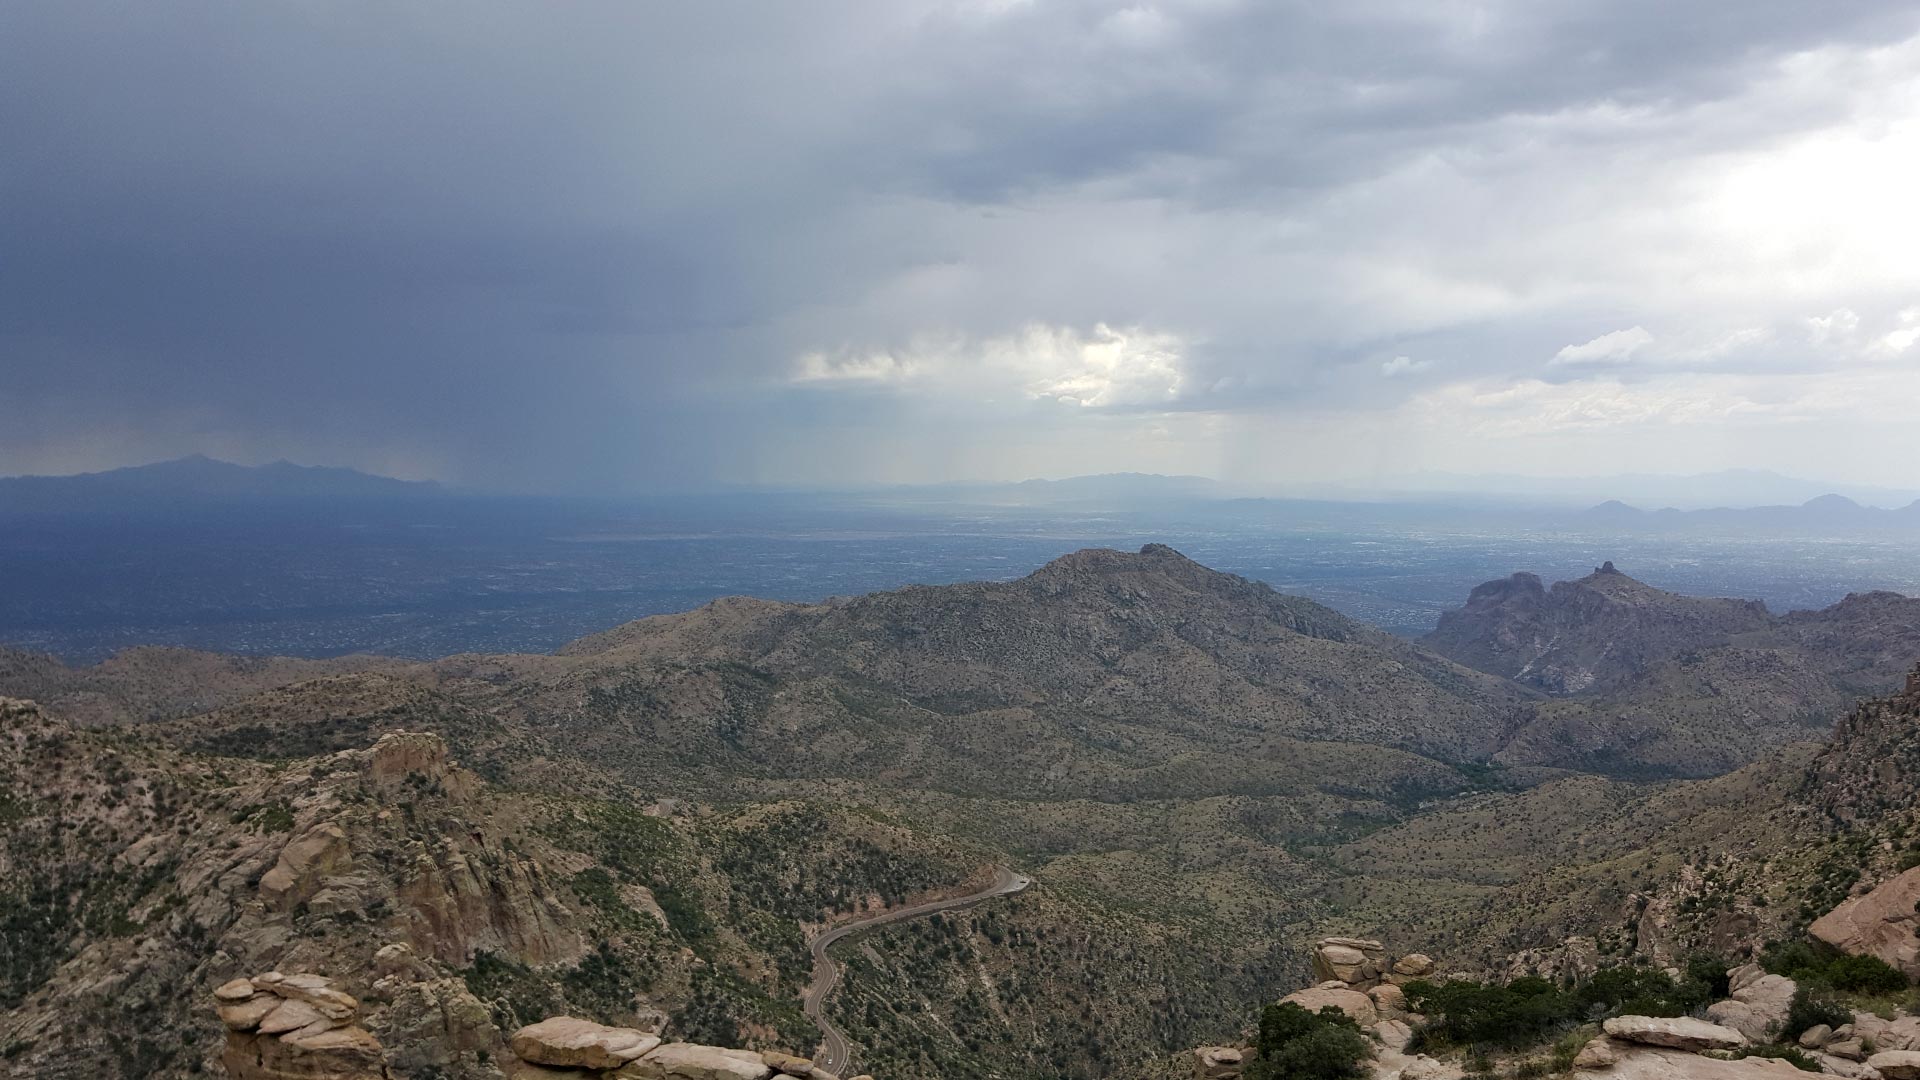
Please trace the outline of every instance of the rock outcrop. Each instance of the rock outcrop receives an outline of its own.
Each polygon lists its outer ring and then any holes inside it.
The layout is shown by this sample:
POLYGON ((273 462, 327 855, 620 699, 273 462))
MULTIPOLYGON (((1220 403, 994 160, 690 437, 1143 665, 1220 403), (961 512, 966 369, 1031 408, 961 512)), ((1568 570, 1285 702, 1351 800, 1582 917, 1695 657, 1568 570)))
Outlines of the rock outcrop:
POLYGON ((511 1037, 509 1044, 514 1053, 524 1061, 536 1064, 577 1069, 616 1069, 658 1047, 662 1041, 659 1037, 636 1029, 611 1027, 576 1018, 562 1016, 551 1018, 518 1030, 511 1037))
POLYGON ((1689 1017, 1622 1016, 1606 1019, 1602 1030, 1615 1039, 1644 1045, 1673 1048, 1695 1053, 1707 1050, 1733 1050, 1748 1044, 1747 1037, 1732 1029, 1689 1017))
POLYGON ((1232 1047, 1209 1046, 1196 1048, 1193 1052, 1193 1080, 1236 1080, 1244 1074, 1246 1053, 1241 1048, 1232 1047))
POLYGON ((1329 984, 1297 991, 1284 997, 1282 1001, 1298 1005, 1310 1012, 1317 1012, 1328 1006, 1339 1008, 1364 1029, 1372 1026, 1379 1018, 1373 999, 1364 993, 1337 985, 1329 984))
POLYGON ((1785 1022, 1797 986, 1794 981, 1783 976, 1761 972, 1756 977, 1743 967, 1730 974, 1731 998, 1709 1005, 1707 1015, 1712 1021, 1735 1030, 1753 1041, 1765 1041, 1777 1033, 1785 1022))
POLYGON ((1920 1080, 1920 1051, 1904 1050, 1895 1050, 1878 1053, 1867 1059, 1865 1064, 1888 1080, 1920 1080))
POLYGON ((1901 970, 1910 979, 1920 979, 1920 867, 1912 868, 1862 895, 1848 899, 1811 924, 1811 935, 1850 954, 1875 956, 1901 970))
POLYGON ((322 975, 269 972, 224 983, 214 991, 217 1012, 228 1030, 226 1047, 221 1058, 231 1080, 385 1080, 389 1075, 380 1041, 356 1023, 359 1003, 322 975))
POLYGON ((1311 963, 1313 978, 1318 983, 1337 981, 1358 989, 1365 990, 1376 984, 1388 966, 1384 946, 1377 940, 1335 937, 1321 940, 1314 946, 1311 963))
POLYGON ((782 1052, 745 1050, 683 1042, 664 1042, 656 1035, 636 1029, 607 1026, 575 1017, 556 1016, 519 1029, 508 1042, 518 1062, 510 1075, 519 1080, 764 1080, 785 1076, 799 1080, 839 1080, 831 1074, 814 1067, 810 1059, 782 1052))

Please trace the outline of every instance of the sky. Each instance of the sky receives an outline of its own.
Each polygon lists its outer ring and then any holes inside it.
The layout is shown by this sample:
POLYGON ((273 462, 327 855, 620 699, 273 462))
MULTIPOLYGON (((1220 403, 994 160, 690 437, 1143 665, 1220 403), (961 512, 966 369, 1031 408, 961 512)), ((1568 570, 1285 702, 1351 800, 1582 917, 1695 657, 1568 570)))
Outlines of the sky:
POLYGON ((1920 12, 1912 3, 1853 0, 1342 0, 696 2, 23 1, 0 10, 0 473, 84 471, 201 452, 246 463, 284 458, 519 492, 654 491, 728 484, 904 483, 1138 471, 1210 475, 1246 487, 1355 482, 1425 471, 1551 476, 1762 468, 1856 483, 1920 486, 1920 12))

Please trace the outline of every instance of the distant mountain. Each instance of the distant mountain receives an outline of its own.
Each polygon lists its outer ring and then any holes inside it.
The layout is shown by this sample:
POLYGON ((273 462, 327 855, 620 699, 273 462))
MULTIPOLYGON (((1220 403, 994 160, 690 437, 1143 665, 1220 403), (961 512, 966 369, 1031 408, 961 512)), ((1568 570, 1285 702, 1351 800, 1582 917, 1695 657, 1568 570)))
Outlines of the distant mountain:
POLYGON ((1557 698, 1534 706, 1532 720, 1512 732, 1496 759, 1508 764, 1548 765, 1630 776, 1709 776, 1743 764, 1781 743, 1815 737, 1850 700, 1893 689, 1920 648, 1920 600, 1886 592, 1855 594, 1825 609, 1774 616, 1758 601, 1688 597, 1660 590, 1620 573, 1609 563, 1587 577, 1546 588, 1535 574, 1520 573, 1475 587, 1463 608, 1447 613, 1422 644, 1463 665, 1503 676, 1557 698))
POLYGON ((1657 661, 1687 650, 1723 644, 1736 634, 1763 629, 1772 621, 1764 605, 1756 601, 1693 598, 1659 590, 1625 575, 1608 562, 1586 577, 1546 588, 1538 576, 1523 572, 1475 587, 1463 608, 1445 613, 1424 643, 1456 661, 1553 694, 1575 693, 1613 684, 1657 661))
POLYGON ((1680 475, 1625 474, 1571 477, 1429 474, 1402 478, 1396 482, 1413 492, 1497 495, 1513 499, 1579 505, 1614 500, 1636 505, 1690 509, 1795 505, 1833 492, 1856 501, 1879 507, 1901 506, 1920 498, 1920 489, 1899 489, 1796 478, 1760 469, 1733 469, 1709 473, 1680 475))
POLYGON ((178 501, 211 502, 243 501, 392 499, 434 495, 443 491, 438 483, 392 479, 342 467, 303 466, 282 461, 260 466, 242 466, 197 454, 173 460, 100 472, 61 476, 28 476, 0 478, 0 511, 49 512, 106 510, 163 505, 178 501))
POLYGON ((1634 530, 1683 530, 1709 528, 1763 529, 1772 532, 1804 532, 1823 533, 1920 529, 1920 499, 1894 510, 1865 506, 1846 496, 1829 493, 1796 505, 1681 510, 1670 507, 1648 512, 1614 499, 1591 508, 1582 515, 1587 522, 1634 530))

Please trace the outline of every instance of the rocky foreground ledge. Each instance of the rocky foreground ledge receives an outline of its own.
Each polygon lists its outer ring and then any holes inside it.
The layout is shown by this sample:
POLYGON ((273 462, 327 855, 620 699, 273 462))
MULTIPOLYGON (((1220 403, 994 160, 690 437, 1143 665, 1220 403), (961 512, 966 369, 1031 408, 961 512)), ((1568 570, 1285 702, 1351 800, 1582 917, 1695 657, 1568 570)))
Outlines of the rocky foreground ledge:
MULTIPOLYGON (((1730 997, 1707 1006, 1705 1018, 1623 1015, 1604 1020, 1600 1034, 1585 1045, 1572 1062, 1573 1076, 1582 1080, 1802 1080, 1812 1074, 1783 1059, 1749 1054, 1773 1040, 1786 1022, 1797 987, 1796 981, 1747 963, 1728 972, 1730 997)), ((1410 1010, 1402 987, 1418 979, 1446 981, 1433 960, 1417 952, 1392 959, 1379 941, 1335 936, 1314 944, 1309 961, 1316 984, 1281 998, 1313 1013, 1330 1006, 1343 1011, 1372 1042, 1372 1057, 1361 1064, 1368 1080, 1465 1080, 1462 1063, 1407 1052, 1414 1029, 1427 1019, 1410 1010)), ((1920 1080, 1920 1018, 1902 1014, 1890 1019, 1854 1010, 1852 1022, 1837 1029, 1819 1025, 1798 1036, 1797 1049, 1825 1075, 1857 1080, 1920 1080)), ((1197 1047, 1190 1053, 1193 1080, 1241 1080, 1256 1059, 1251 1045, 1197 1047)))
MULTIPOLYGON (((229 1032, 222 1060, 231 1080, 390 1080, 383 1047, 376 1036, 357 1024, 359 1001, 319 974, 268 972, 222 984, 214 993, 216 1011, 229 1032)), ((507 1070, 509 1080, 775 1080, 840 1080, 802 1056, 665 1041, 659 1035, 633 1028, 614 1027, 560 1015, 520 1029, 508 1041, 515 1059, 507 1070)))

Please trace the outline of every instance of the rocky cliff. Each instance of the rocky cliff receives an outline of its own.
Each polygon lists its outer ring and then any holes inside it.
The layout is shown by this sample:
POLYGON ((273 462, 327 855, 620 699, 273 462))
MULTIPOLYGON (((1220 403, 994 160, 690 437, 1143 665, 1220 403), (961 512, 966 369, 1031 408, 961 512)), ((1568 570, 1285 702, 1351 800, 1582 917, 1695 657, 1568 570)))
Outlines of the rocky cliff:
POLYGON ((1825 609, 1774 617, 1756 602, 1680 596, 1640 583, 1608 564, 1585 578, 1544 587, 1536 576, 1523 573, 1476 587, 1463 608, 1446 614, 1424 643, 1453 660, 1548 693, 1553 699, 1530 706, 1526 718, 1507 735, 1495 759, 1512 765, 1544 765, 1639 778, 1717 775, 1746 764, 1785 742, 1822 738, 1833 717, 1861 697, 1893 690, 1920 647, 1920 601, 1890 593, 1857 594, 1825 609))

